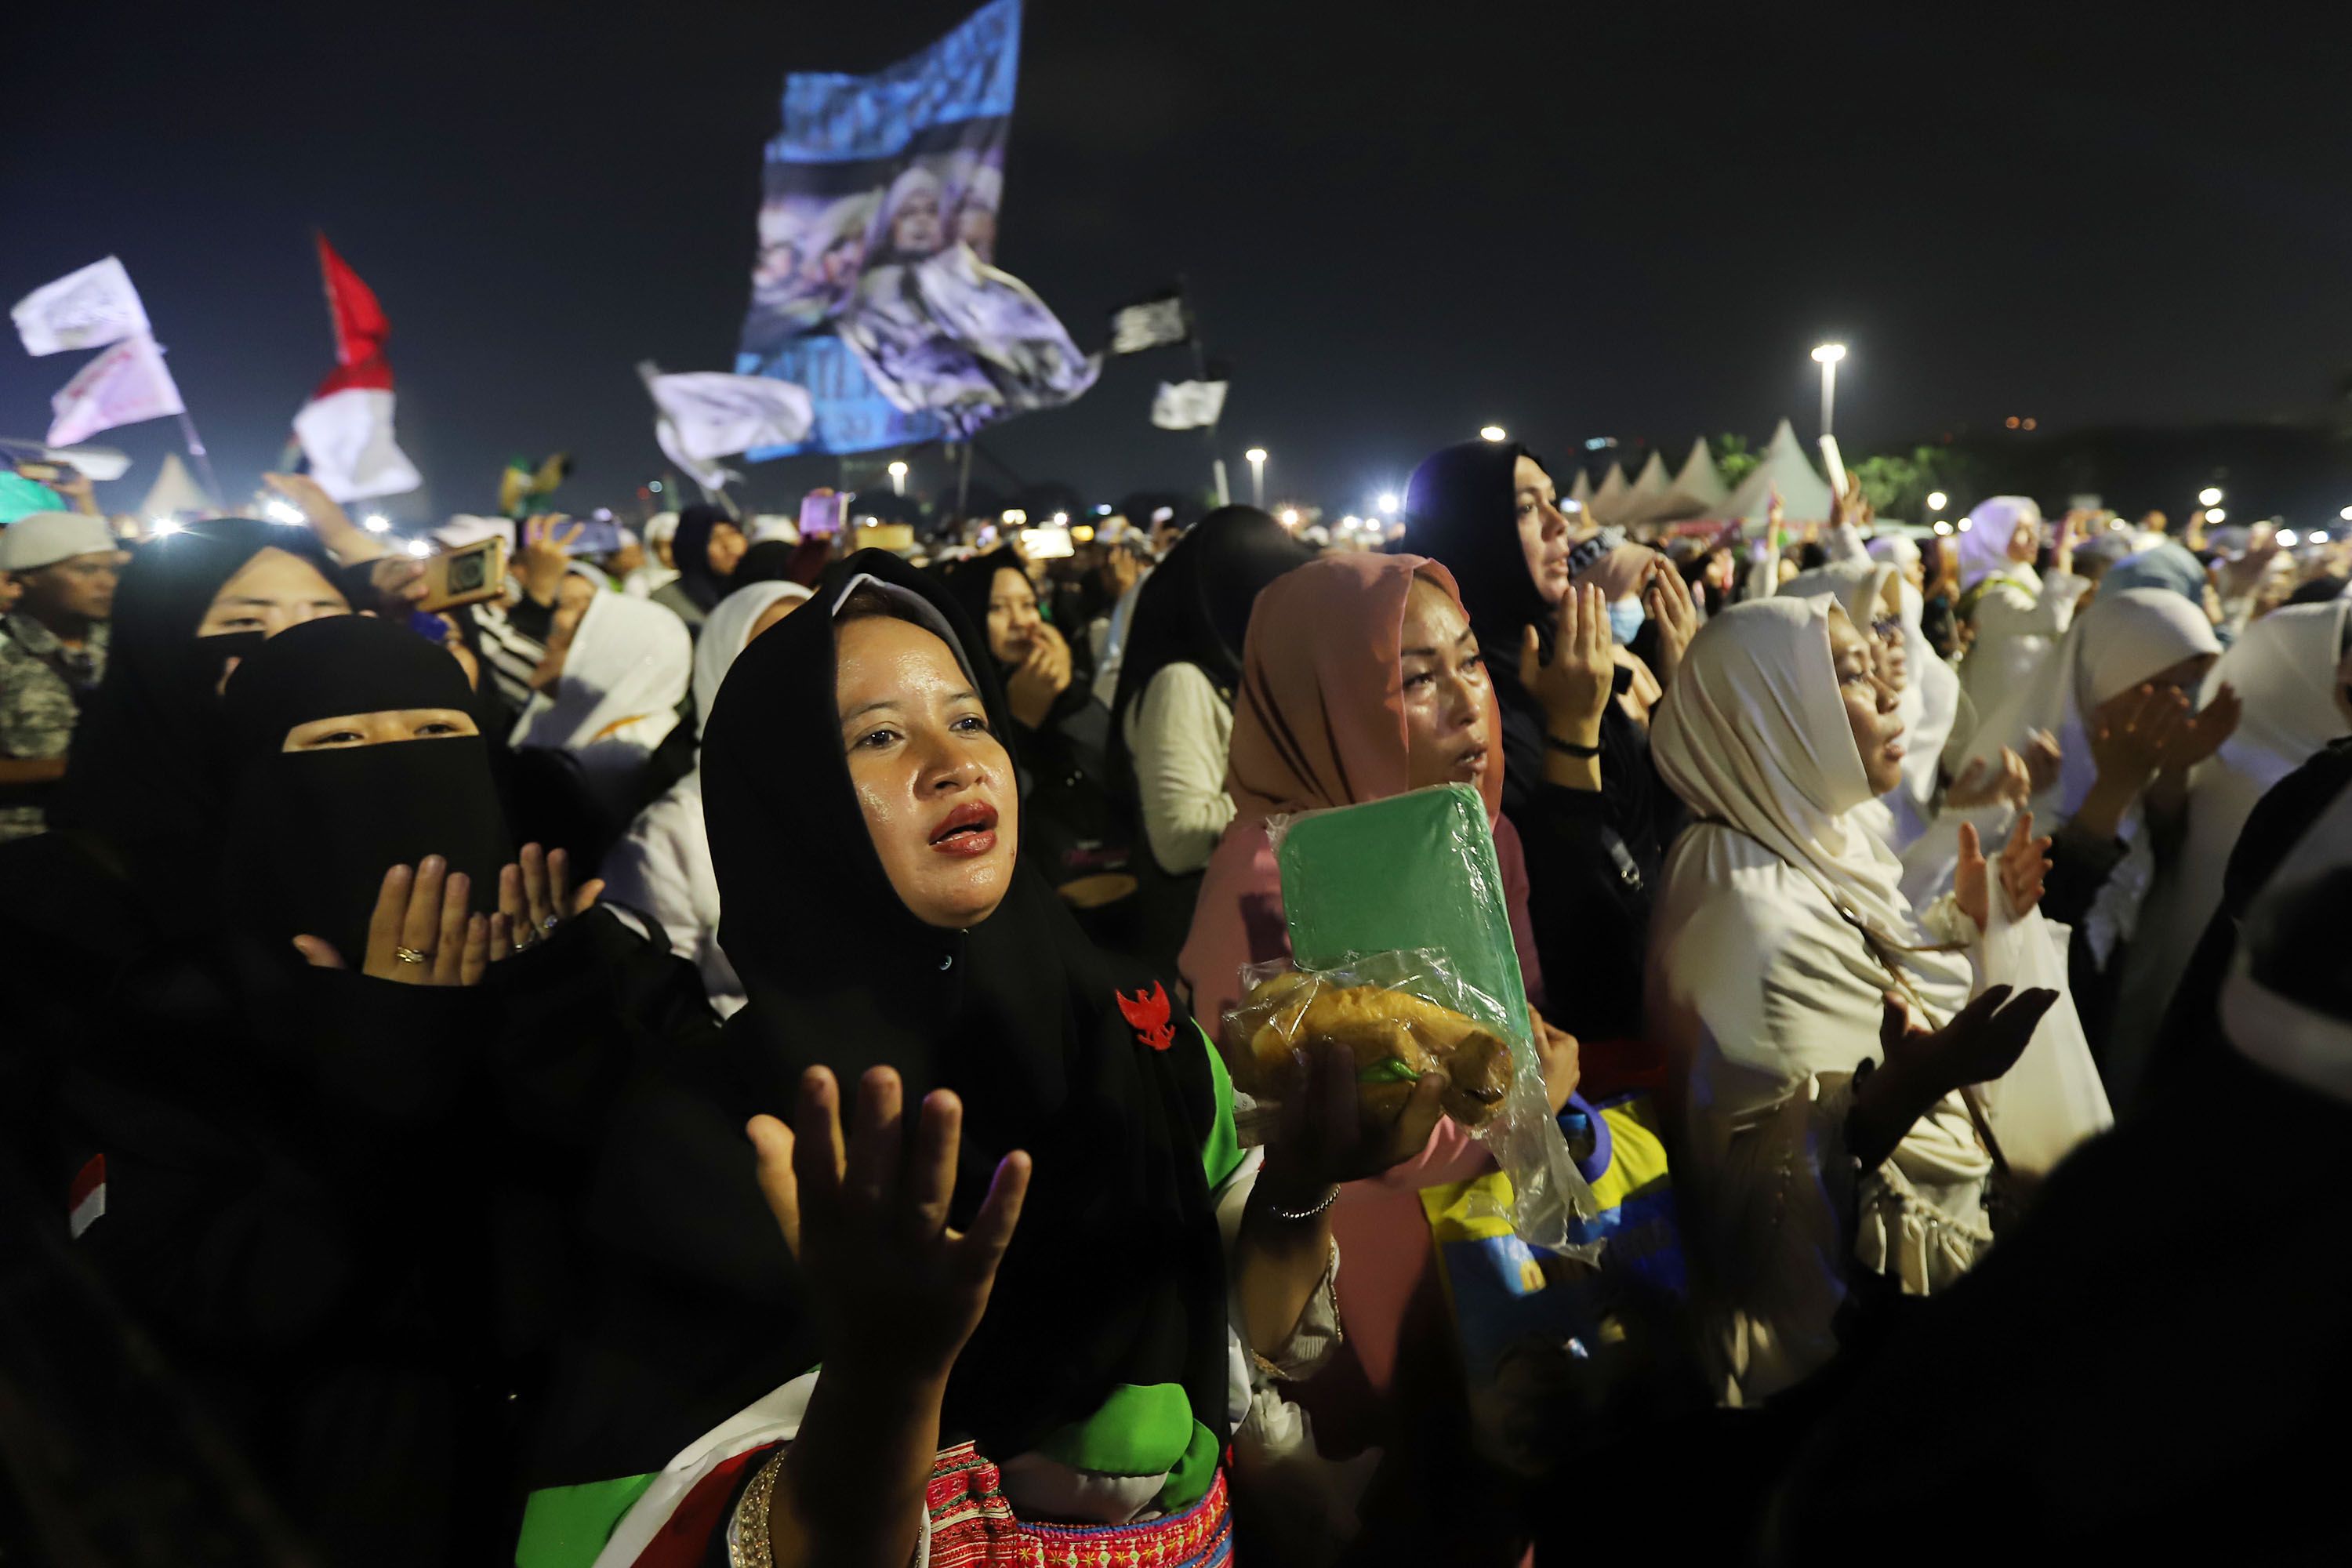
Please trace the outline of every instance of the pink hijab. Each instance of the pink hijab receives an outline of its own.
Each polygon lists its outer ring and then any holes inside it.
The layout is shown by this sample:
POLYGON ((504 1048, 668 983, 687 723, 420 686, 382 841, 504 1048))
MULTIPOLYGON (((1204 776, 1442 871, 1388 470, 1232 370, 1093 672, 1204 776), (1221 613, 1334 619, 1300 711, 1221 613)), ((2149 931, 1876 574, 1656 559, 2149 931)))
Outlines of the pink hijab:
MULTIPOLYGON (((1402 794, 1409 783, 1409 754, 1401 662, 1406 604, 1415 579, 1427 581, 1461 605, 1454 579, 1442 564, 1418 556, 1349 552, 1324 556, 1276 580, 1258 596, 1249 626, 1236 698, 1226 787, 1238 811, 1207 868, 1179 969, 1192 990, 1196 1015, 1213 1037, 1221 1015, 1237 1000, 1240 967, 1287 954, 1277 871, 1263 823, 1271 815, 1347 805, 1402 794)), ((1517 835, 1499 815, 1504 767, 1499 711, 1489 693, 1487 767, 1481 784, 1513 909, 1514 932, 1524 932, 1525 871, 1517 835)), ((1531 944, 1517 943, 1531 993, 1538 988, 1531 944)))

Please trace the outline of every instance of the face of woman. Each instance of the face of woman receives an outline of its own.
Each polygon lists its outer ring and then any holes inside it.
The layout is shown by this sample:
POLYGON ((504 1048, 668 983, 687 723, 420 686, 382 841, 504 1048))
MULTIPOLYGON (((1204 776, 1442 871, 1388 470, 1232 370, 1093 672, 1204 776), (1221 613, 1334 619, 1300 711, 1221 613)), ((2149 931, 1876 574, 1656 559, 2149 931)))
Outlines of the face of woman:
POLYGON ((2030 517, 2021 516, 2014 524, 2007 552, 2011 561, 2021 563, 2032 563, 2038 552, 2040 531, 2039 521, 2030 517))
POLYGON ((747 537, 734 523, 721 521, 714 524, 708 541, 706 555, 710 571, 722 578, 731 574, 750 546, 747 537))
POLYGON ((1547 604, 1558 605, 1570 586, 1570 525, 1557 505, 1556 490, 1550 479, 1532 458, 1521 455, 1517 461, 1514 479, 1517 525, 1528 572, 1547 604))
POLYGON ((273 637, 294 625, 326 616, 350 614, 350 606, 341 594, 304 558, 273 548, 265 548, 247 561, 217 592, 197 628, 198 637, 256 631, 273 637))
POLYGON ((1410 594, 1402 629, 1402 672, 1408 745, 1408 788, 1417 789, 1447 783, 1481 784, 1493 738, 1488 731, 1488 677, 1482 654, 1462 610, 1444 592, 1426 581, 1415 580, 1410 594))
POLYGON ((479 731, 471 717, 459 710, 437 709, 411 709, 323 718, 295 726, 289 731, 280 750, 288 752, 353 748, 404 741, 477 735, 479 731))
POLYGON ((1008 752, 990 730, 982 705, 947 645, 927 629, 893 617, 868 616, 846 622, 838 630, 836 699, 850 776, 878 858, 898 896, 918 918, 933 926, 961 930, 988 918, 1009 889, 1017 851, 1017 808, 1008 752))
POLYGON ((1854 627, 1842 609, 1833 608, 1830 617, 1831 649, 1837 680, 1857 750, 1874 795, 1883 795, 1901 784, 1904 756, 1902 721, 1895 714, 1897 693, 1877 675, 1870 640, 1854 627))
POLYGON ((1041 621, 1035 595, 1024 573, 1001 568, 993 574, 987 616, 987 635, 992 654, 1001 665, 1014 665, 1026 658, 1041 621))
POLYGON ((1883 594, 1871 630, 1879 676, 1898 694, 1907 687, 1907 647, 1903 624, 1898 579, 1890 577, 1883 594))

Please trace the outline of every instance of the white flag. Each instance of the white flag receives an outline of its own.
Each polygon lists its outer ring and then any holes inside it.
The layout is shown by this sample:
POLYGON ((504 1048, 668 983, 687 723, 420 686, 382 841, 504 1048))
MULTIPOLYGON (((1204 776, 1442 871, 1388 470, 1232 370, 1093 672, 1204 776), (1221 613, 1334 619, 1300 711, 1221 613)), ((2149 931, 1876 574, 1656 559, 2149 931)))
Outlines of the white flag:
POLYGON ((726 483, 742 477, 712 459, 699 459, 687 454, 679 442, 677 427, 667 416, 656 416, 656 441, 665 456, 685 471, 707 492, 714 493, 723 489, 726 483))
POLYGON ((153 339, 142 331, 111 346, 88 363, 52 400, 55 419, 47 437, 50 446, 70 446, 105 429, 185 412, 181 397, 153 339))
POLYGON ((1151 422, 1160 428, 1178 430, 1214 426, 1219 419, 1229 384, 1223 381, 1192 381, 1180 384, 1161 384, 1154 399, 1151 413, 1151 422))
POLYGON ((31 292, 12 308, 12 316, 28 353, 36 356, 107 345, 152 330, 141 301, 120 260, 110 256, 31 292))
POLYGON ((1123 355, 1187 341, 1190 333, 1181 296, 1172 295, 1124 308, 1113 313, 1111 353, 1123 355))
POLYGON ((809 392, 798 385, 767 377, 715 373, 661 374, 649 363, 638 367, 660 412, 672 426, 673 460, 706 468, 712 460, 762 447, 796 444, 806 437, 814 420, 809 392))
POLYGON ((292 425, 313 477, 332 500, 341 502, 406 493, 420 487, 422 477, 394 441, 394 393, 387 388, 350 386, 314 399, 298 412, 292 425))

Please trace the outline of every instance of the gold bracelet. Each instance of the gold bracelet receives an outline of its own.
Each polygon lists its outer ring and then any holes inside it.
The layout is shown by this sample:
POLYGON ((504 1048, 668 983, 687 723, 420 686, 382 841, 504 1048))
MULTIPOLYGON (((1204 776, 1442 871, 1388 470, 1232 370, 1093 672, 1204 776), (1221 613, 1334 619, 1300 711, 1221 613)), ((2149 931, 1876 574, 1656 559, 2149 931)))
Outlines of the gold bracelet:
POLYGON ((754 1476, 739 1501, 728 1535, 730 1568, 772 1568, 770 1514, 772 1495, 790 1445, 782 1445, 754 1476))

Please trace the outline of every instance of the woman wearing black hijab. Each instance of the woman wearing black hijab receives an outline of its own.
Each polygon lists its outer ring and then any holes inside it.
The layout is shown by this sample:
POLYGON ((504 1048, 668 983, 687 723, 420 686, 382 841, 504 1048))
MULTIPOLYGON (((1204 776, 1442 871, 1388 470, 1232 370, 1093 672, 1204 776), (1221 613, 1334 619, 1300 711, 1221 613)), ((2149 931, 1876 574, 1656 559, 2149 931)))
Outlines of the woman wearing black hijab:
POLYGON ((1006 693, 1010 721, 1004 738, 1021 773, 1025 828, 1022 846, 1097 940, 1121 948, 1131 939, 1137 877, 1132 868, 1135 836, 1127 814, 1116 807, 1108 773, 1108 712, 1076 677, 1070 648, 1061 631, 1041 616, 1038 598, 1018 552, 1005 548, 950 566, 941 576, 969 624, 982 636, 1006 693))
MULTIPOLYGON (((1573 592, 1570 529, 1542 464, 1518 444, 1473 441, 1444 448, 1423 462, 1408 481, 1406 550, 1437 559, 1453 572, 1482 647, 1502 720, 1506 770, 1502 808, 1520 832, 1529 879, 1529 910, 1539 956, 1550 984, 1548 1015, 1583 1043, 1587 1093, 1605 1096, 1650 1076, 1649 1054, 1629 1048, 1639 1039, 1651 888, 1684 814, 1650 763, 1646 731, 1612 699, 1628 676, 1614 661, 1605 607, 1597 591, 1573 592)), ((1695 622, 1685 605, 1646 605, 1662 638, 1671 625, 1679 641, 1661 652, 1660 681, 1666 685, 1695 622)))
POLYGON ((672 542, 672 556, 678 576, 651 595, 652 600, 677 613, 697 635, 705 618, 733 586, 733 575, 751 545, 741 529, 719 508, 707 506, 690 506, 681 510, 672 542))
POLYGON ((1325 1183, 1337 1169, 1386 1164, 1434 1123, 1432 1077, 1389 1148, 1353 1150, 1352 1067, 1320 1058, 1315 1086, 1338 1098, 1265 1166, 1236 1145, 1224 1073, 1160 974, 1097 952, 1016 845, 1021 826, 994 669, 947 591, 884 552, 855 555, 813 605, 754 641, 730 673, 704 736, 705 805, 725 910, 719 937, 750 999, 727 1023, 722 1047, 632 1094, 591 1217, 611 1287, 550 1418, 551 1444, 525 1522, 524 1560, 572 1563, 657 1531, 685 1547, 729 1530, 764 1540, 779 1563, 908 1560, 929 1504, 934 1556, 1003 1533, 1120 1561, 1222 1562, 1232 1333, 1216 1212, 1244 1208, 1232 1263, 1240 1331, 1269 1362, 1299 1369, 1329 1279, 1325 1183), (888 1179, 845 1210, 834 1116, 855 1092, 861 1110, 847 1157, 859 1180, 897 1167, 899 1127, 920 1103, 919 1154, 895 1198, 888 1179), (746 1119, 797 1100, 796 1138, 762 1117, 743 1138, 746 1119))

